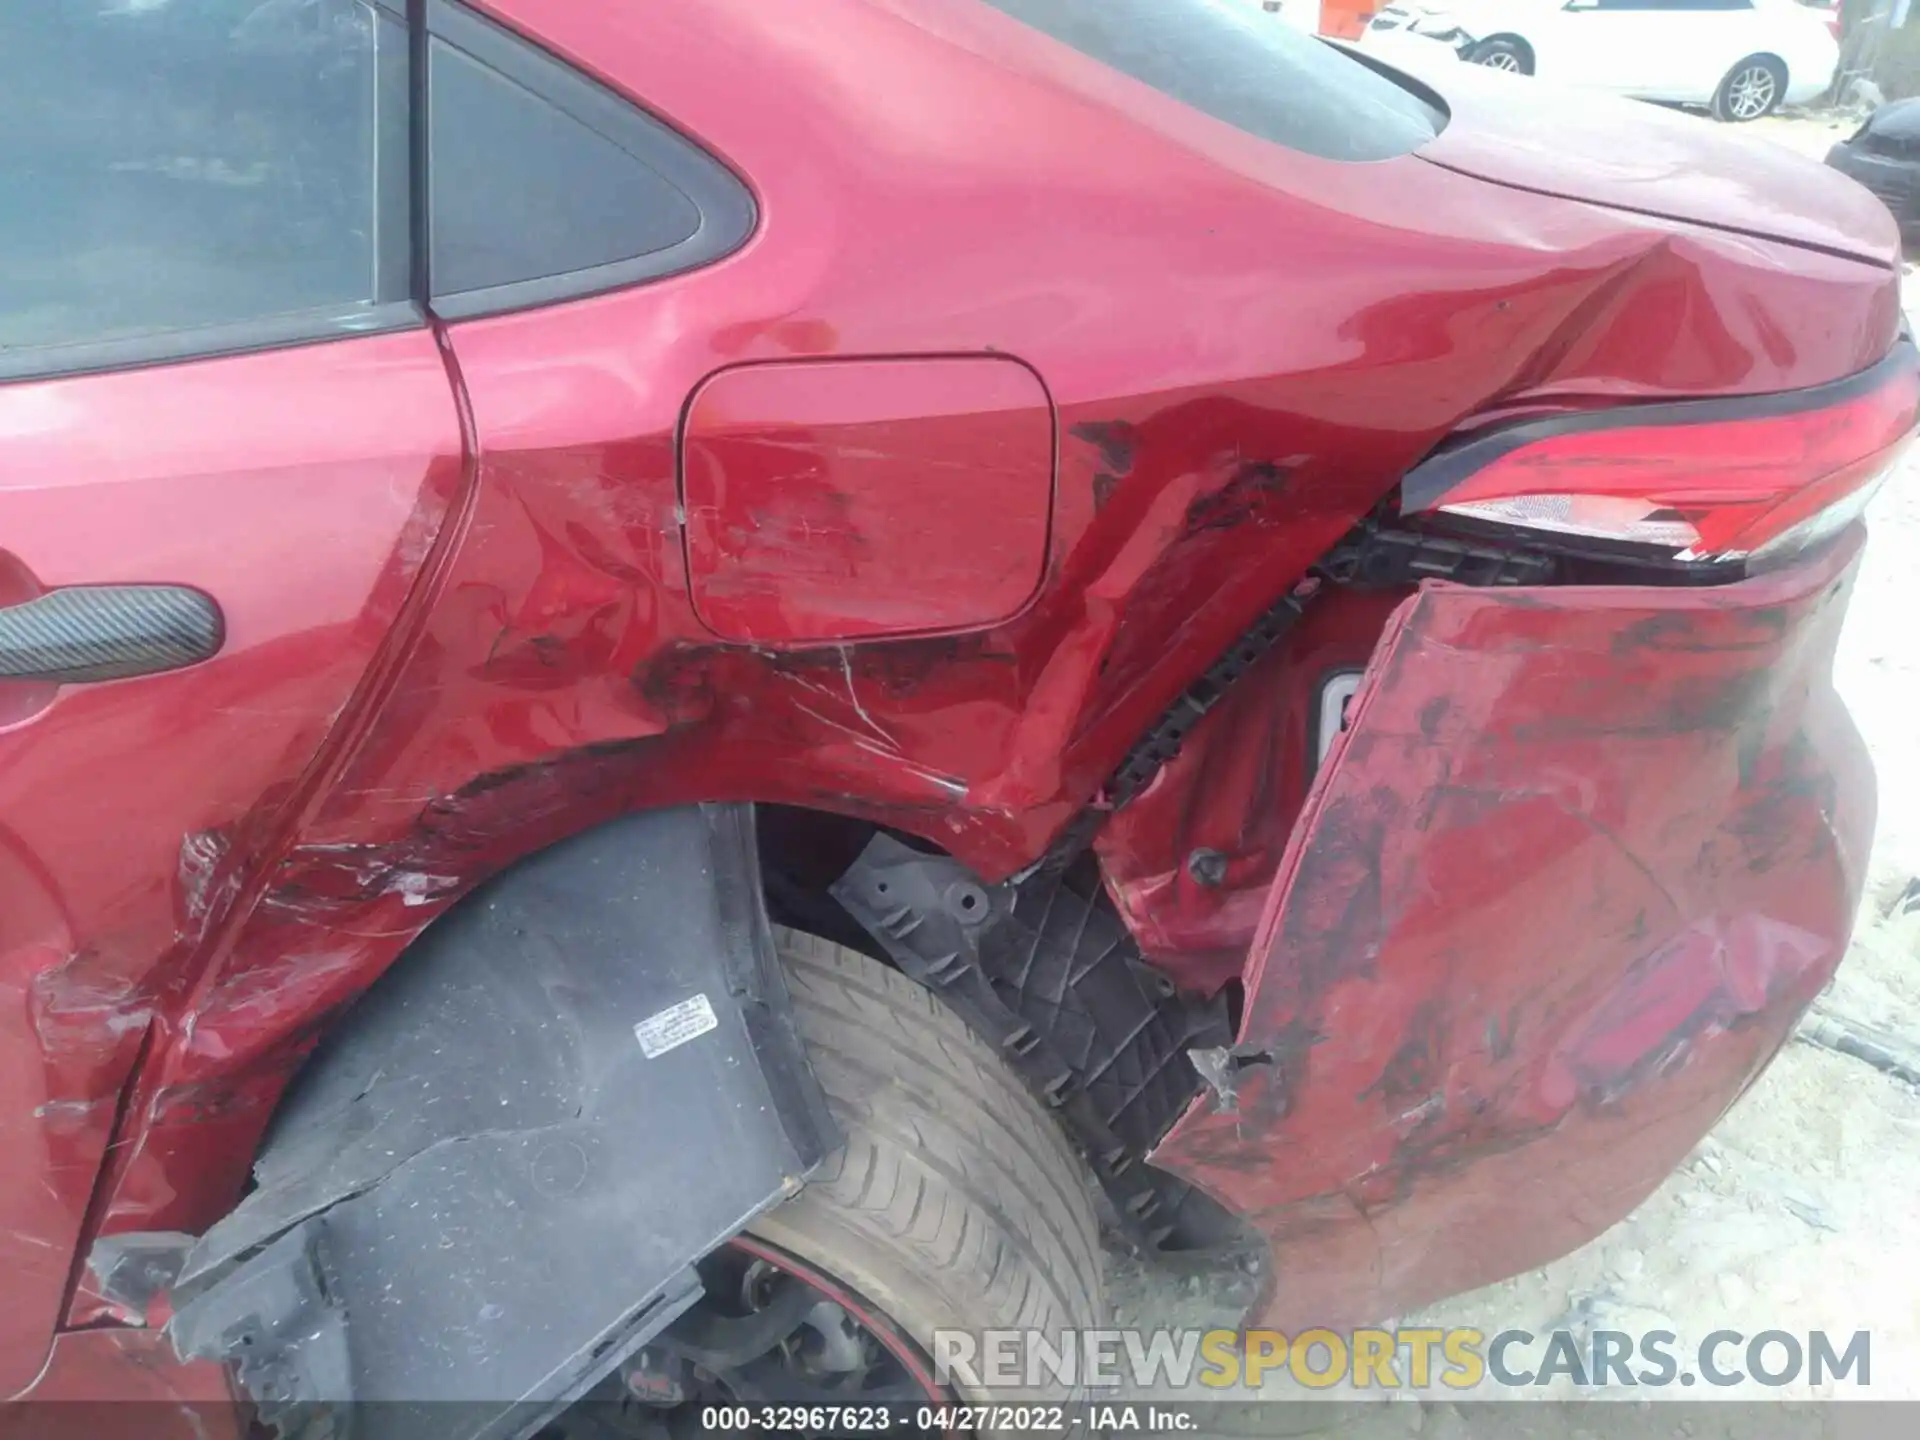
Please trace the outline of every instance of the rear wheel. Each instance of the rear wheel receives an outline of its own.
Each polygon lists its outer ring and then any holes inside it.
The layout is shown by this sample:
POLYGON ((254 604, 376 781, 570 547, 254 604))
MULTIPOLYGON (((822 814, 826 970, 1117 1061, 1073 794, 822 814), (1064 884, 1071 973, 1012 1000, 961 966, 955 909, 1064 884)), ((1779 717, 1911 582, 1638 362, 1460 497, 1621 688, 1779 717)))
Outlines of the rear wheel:
POLYGON ((1783 100, 1787 83, 1787 74, 1781 62, 1771 56, 1751 56, 1738 62, 1723 79, 1712 100, 1712 113, 1717 120, 1729 123, 1743 123, 1759 119, 1773 112, 1783 100))
POLYGON ((919 984, 860 953, 799 932, 777 931, 800 1031, 847 1144, 797 1198, 754 1224, 753 1234, 847 1281, 929 1352, 935 1329, 1017 1328, 1048 1333, 1100 1324, 1102 1264, 1093 1202, 1084 1168, 1057 1126, 993 1050, 919 984))
MULTIPOLYGON (((1060 1331, 1100 1325, 1102 1262, 1089 1179, 1060 1130, 991 1048, 917 983, 860 953, 809 935, 776 929, 797 1024, 846 1143, 796 1198, 756 1221, 748 1233, 701 1263, 705 1298, 590 1397, 551 1425, 543 1440, 678 1436, 709 1405, 850 1405, 987 1398, 940 1376, 932 1362, 935 1331, 1037 1331, 1057 1346, 1060 1331)), ((1008 1398, 1063 1402, 1072 1388, 1043 1376, 1008 1398)))
POLYGON ((1531 75, 1533 71, 1533 59, 1530 49, 1514 37, 1493 37, 1475 44, 1467 53, 1466 57, 1469 62, 1493 69, 1515 73, 1531 75))

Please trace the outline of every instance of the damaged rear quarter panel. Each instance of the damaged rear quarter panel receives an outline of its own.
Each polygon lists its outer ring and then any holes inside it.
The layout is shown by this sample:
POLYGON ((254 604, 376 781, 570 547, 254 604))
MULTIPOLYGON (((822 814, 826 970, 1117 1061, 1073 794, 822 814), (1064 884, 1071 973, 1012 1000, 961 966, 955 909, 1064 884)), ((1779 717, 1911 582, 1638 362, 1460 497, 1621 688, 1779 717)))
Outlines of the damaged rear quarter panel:
MULTIPOLYGON (((219 816, 169 824, 141 895, 154 921, 119 948, 139 971, 164 976, 135 1073, 131 1043, 77 1097, 97 1106, 49 1221, 17 1211, 32 1237, 14 1259, 43 1266, 45 1311, 24 1342, 39 1347, 79 1248, 105 1233, 205 1230, 232 1207, 285 1082, 333 1020, 460 896, 523 855, 626 811, 719 800, 777 803, 861 816, 931 841, 991 879, 1036 859, 1164 709, 1434 443, 1488 403, 1773 392, 1835 379, 1884 355, 1898 323, 1897 275, 1839 258, 1511 191, 1489 204, 1489 186, 1415 159, 1347 166, 1258 141, 1179 106, 1112 105, 1073 82, 1059 47, 977 7, 812 0, 802 25, 785 8, 723 0, 650 7, 491 0, 488 12, 637 98, 753 181, 763 222, 752 243, 722 264, 564 304, 459 321, 445 331, 466 404, 468 468, 427 583, 412 590, 393 645, 265 842, 219 816), (720 642, 693 611, 677 438, 689 395, 713 373, 757 364, 989 353, 1018 358, 1041 376, 1059 415, 1045 575, 1029 608, 990 630, 775 653, 720 642), (916 126, 932 93, 974 97, 916 126)), ((65 1312, 71 1327, 119 1317, 81 1279, 65 1312)), ((169 787, 199 781, 205 766, 161 767, 132 743, 116 748, 169 787)), ((90 867, 128 876, 126 855, 69 826, 90 867)), ((228 744, 201 703, 182 707, 196 747, 228 744)), ((339 404, 306 415, 327 428, 373 407, 339 404)), ((43 1175, 24 1172, 16 1189, 39 1207, 43 1175)), ((97 743, 78 751, 75 774, 103 764, 97 743)), ((251 573, 273 574, 246 545, 232 546, 251 573)), ((90 1022, 103 1049, 123 1015, 90 1022)))
POLYGON ((1873 784, 1863 748, 1830 685, 1829 666, 1860 544, 1856 533, 1812 564, 1713 590, 1428 588, 1402 606, 1376 654, 1353 726, 1321 775, 1277 880, 1252 953, 1233 1104, 1203 1096, 1153 1157, 1246 1215, 1274 1246, 1277 1283, 1262 1318, 1289 1327, 1374 1320, 1541 1263, 1593 1238, 1647 1196, 1772 1055, 1844 953, 1871 833, 1873 784))

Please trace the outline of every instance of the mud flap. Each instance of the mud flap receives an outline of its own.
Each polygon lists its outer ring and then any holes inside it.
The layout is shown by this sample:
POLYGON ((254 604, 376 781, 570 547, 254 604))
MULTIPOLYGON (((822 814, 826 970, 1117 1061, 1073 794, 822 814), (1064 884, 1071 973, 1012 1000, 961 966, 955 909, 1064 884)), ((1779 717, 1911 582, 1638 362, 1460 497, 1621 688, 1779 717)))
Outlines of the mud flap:
POLYGON ((691 1264, 798 1187, 835 1139, 792 1021, 762 905, 749 807, 700 806, 625 818, 529 859, 451 912, 357 1005, 297 1079, 256 1166, 257 1188, 190 1250, 173 1290, 170 1332, 180 1355, 234 1361, 241 1384, 282 1434, 325 1433, 339 1440, 484 1440, 529 1434, 687 1308, 701 1292, 691 1264))

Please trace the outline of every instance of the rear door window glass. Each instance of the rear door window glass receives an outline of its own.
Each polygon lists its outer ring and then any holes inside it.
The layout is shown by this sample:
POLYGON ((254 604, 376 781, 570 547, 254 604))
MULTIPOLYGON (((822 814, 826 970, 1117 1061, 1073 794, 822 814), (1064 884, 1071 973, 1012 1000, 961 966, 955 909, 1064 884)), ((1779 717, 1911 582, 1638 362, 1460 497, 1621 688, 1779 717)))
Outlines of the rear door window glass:
POLYGON ((400 16, 362 0, 8 0, 0 6, 0 355, 0 377, 242 348, 259 343, 414 321, 406 300, 406 32, 400 16))

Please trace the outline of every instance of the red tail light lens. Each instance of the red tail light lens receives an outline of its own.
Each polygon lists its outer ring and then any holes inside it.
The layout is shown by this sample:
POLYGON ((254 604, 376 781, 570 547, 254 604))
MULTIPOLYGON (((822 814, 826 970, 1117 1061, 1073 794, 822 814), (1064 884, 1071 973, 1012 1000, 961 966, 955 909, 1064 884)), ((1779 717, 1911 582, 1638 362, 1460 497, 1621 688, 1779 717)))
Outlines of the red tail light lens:
POLYGON ((1443 450, 1409 474, 1402 488, 1403 512, 1452 515, 1513 528, 1653 549, 1682 561, 1775 559, 1816 545, 1856 517, 1912 438, 1920 412, 1920 354, 1904 339, 1881 364, 1835 385, 1771 396, 1628 407, 1518 424, 1443 450))

